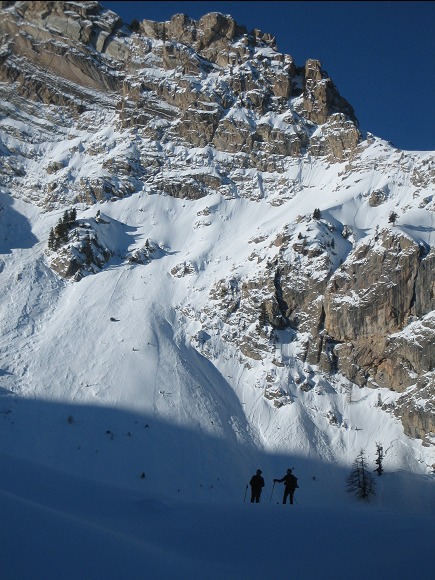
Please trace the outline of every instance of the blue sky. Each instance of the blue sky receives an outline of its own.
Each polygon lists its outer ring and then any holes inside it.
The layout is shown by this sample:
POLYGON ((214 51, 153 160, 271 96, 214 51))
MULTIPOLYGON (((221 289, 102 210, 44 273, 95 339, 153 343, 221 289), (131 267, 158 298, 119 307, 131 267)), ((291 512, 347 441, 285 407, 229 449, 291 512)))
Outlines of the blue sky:
POLYGON ((402 149, 411 150, 435 150, 435 2, 405 1, 358 2, 350 1, 268 1, 199 1, 195 2, 171 1, 101 2, 101 4, 119 14, 127 24, 134 19, 169 20, 173 14, 183 13, 196 20, 206 13, 216 11, 232 15, 239 24, 243 24, 250 30, 257 28, 276 36, 279 51, 292 55, 297 65, 302 66, 308 58, 317 58, 333 80, 342 96, 351 102, 363 131, 369 131, 402 149))

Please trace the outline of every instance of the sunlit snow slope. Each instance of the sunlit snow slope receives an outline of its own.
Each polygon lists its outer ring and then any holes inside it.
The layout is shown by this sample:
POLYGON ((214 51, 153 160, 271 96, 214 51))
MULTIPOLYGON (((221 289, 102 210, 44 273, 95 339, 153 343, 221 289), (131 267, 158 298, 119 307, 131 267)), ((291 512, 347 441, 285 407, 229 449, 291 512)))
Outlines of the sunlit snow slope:
MULTIPOLYGON (((239 500, 250 473, 260 465, 272 478, 291 465, 311 487, 322 473, 322 493, 345 497, 345 474, 362 448, 373 463, 376 443, 384 445, 386 471, 395 472, 400 495, 401 472, 425 479, 434 463, 433 449, 405 436, 400 421, 376 407, 379 390, 385 403, 398 395, 385 389, 354 389, 338 376, 327 377, 308 368, 317 387, 305 393, 291 380, 297 370, 308 372, 298 357, 299 339, 292 330, 279 331, 279 349, 284 365, 265 368, 265 361, 243 360, 233 346, 220 339, 221 326, 213 319, 210 292, 214 284, 232 273, 242 280, 254 280, 259 262, 250 258, 254 244, 263 261, 274 254, 273 240, 278 230, 319 206, 325 218, 351 224, 361 237, 374 228, 387 226, 387 212, 356 203, 352 186, 361 190, 364 174, 349 177, 349 190, 335 188, 342 167, 296 161, 288 169, 312 188, 309 196, 304 192, 277 206, 267 200, 227 199, 217 195, 193 201, 155 195, 149 190, 119 201, 78 208, 78 219, 93 225, 114 256, 106 268, 77 282, 61 280, 48 266, 45 252, 49 230, 62 215, 62 210, 46 213, 2 194, 1 327, 2 376, 1 419, 3 451, 37 460, 88 477, 170 495, 188 494, 205 501, 239 500), (272 372, 277 383, 285 386, 291 403, 277 409, 263 395, 266 372, 272 372), (143 246, 147 238, 159 247, 149 264, 128 263, 126 253, 143 246), (208 313, 207 358, 197 346, 198 332, 203 332, 204 308, 208 313), (99 209, 104 220, 98 224, 94 219, 99 209), (185 276, 176 274, 188 264, 185 276), (339 425, 328 420, 332 412, 339 425)), ((427 227, 402 226, 404 233, 431 244, 431 216, 414 208, 415 223, 427 223, 427 227)), ((337 233, 337 247, 346 252, 347 246, 337 233)), ((317 497, 318 491, 306 486, 305 493, 317 497)), ((412 501, 404 490, 399 503, 412 501)), ((378 140, 372 148, 389 147, 378 140)))

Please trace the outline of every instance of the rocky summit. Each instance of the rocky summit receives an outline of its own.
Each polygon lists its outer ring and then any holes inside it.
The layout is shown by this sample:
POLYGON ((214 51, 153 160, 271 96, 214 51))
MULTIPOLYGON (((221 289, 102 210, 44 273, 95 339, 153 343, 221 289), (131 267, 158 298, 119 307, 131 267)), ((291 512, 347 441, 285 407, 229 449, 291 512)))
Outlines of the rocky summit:
MULTIPOLYGON (((95 1, 83 2, 0 2, 0 224, 2 231, 0 274, 3 300, 15 294, 10 306, 1 314, 1 379, 14 396, 43 396, 42 371, 49 358, 47 344, 37 342, 58 327, 58 316, 73 293, 86 301, 92 288, 95 305, 105 294, 104 285, 119 293, 119 308, 133 281, 121 277, 122 271, 151 276, 160 289, 148 297, 149 310, 140 312, 141 324, 122 331, 137 337, 147 324, 172 326, 174 343, 187 343, 190 351, 207 360, 243 404, 248 428, 257 430, 259 403, 267 410, 271 426, 279 415, 279 429, 300 429, 304 412, 323 438, 326 429, 349 430, 349 405, 367 406, 366 412, 401 426, 403 440, 418 439, 425 453, 435 444, 435 248, 435 152, 402 151, 359 126, 357 116, 318 60, 296 63, 290 55, 279 52, 274 36, 257 29, 250 31, 226 14, 210 13, 196 21, 177 13, 168 22, 134 21, 128 24, 95 1), (244 396, 254 392, 251 409, 244 396)), ((59 350, 63 368, 48 377, 53 383, 69 367, 63 396, 75 401, 79 370, 69 368, 74 353, 59 350)), ((267 446, 294 453, 293 444, 262 424, 260 440, 267 446)), ((299 453, 326 452, 317 435, 306 429, 308 445, 299 453)), ((86 310, 65 313, 86 334, 86 310)), ((122 341, 120 316, 114 314, 110 321, 115 342, 122 341)), ((195 367, 184 368, 186 385, 196 377, 195 367)), ((246 438, 245 430, 232 424, 239 437, 246 438)), ((109 376, 105 402, 111 401, 109 376)), ((109 350, 115 365, 117 351, 109 350)))

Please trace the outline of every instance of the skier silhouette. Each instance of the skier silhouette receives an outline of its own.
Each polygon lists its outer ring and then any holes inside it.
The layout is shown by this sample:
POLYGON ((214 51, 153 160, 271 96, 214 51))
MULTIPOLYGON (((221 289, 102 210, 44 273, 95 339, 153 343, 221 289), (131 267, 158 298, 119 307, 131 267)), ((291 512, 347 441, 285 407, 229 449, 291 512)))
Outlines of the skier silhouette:
POLYGON ((299 487, 297 478, 293 474, 291 469, 288 469, 286 474, 283 478, 279 479, 273 479, 274 483, 280 483, 284 482, 285 484, 283 499, 283 504, 285 504, 288 496, 291 504, 293 504, 294 496, 295 489, 299 487))
POLYGON ((251 491, 251 503, 259 503, 262 490, 265 484, 262 476, 262 472, 259 468, 253 476, 250 481, 251 491))

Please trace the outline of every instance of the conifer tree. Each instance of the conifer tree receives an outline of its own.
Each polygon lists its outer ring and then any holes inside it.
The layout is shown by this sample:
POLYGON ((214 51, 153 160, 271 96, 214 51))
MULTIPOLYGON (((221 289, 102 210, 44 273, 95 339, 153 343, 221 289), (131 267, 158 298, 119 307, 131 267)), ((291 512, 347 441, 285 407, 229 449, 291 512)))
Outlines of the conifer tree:
POLYGON ((55 250, 56 248, 56 239, 55 235, 54 230, 55 229, 51 228, 49 233, 48 244, 48 248, 51 250, 55 250))
POLYGON ((58 247, 62 244, 67 242, 68 240, 68 228, 65 223, 61 221, 55 226, 54 231, 55 237, 57 238, 57 242, 56 246, 58 247))
POLYGON ((374 470, 378 473, 378 476, 382 475, 383 471, 383 460, 384 456, 383 447, 380 443, 376 443, 376 451, 377 453, 375 462, 377 466, 378 467, 374 470))
POLYGON ((259 327, 261 328, 265 327, 268 323, 268 317, 266 309, 266 303, 263 301, 261 305, 259 317, 259 327))
POLYGON ((375 481, 368 469, 364 451, 362 448, 359 454, 353 464, 353 468, 347 479, 347 491, 366 501, 370 496, 375 494, 375 481))
POLYGON ((389 223, 390 223, 394 226, 398 218, 399 217, 397 213, 393 211, 393 212, 390 213, 389 218, 389 223))
POLYGON ((313 219, 317 220, 321 219, 322 215, 320 209, 318 208, 316 208, 313 213, 313 219))
POLYGON ((85 256, 85 261, 87 265, 89 265, 93 262, 94 258, 90 236, 88 234, 84 240, 84 241, 82 249, 85 256))

